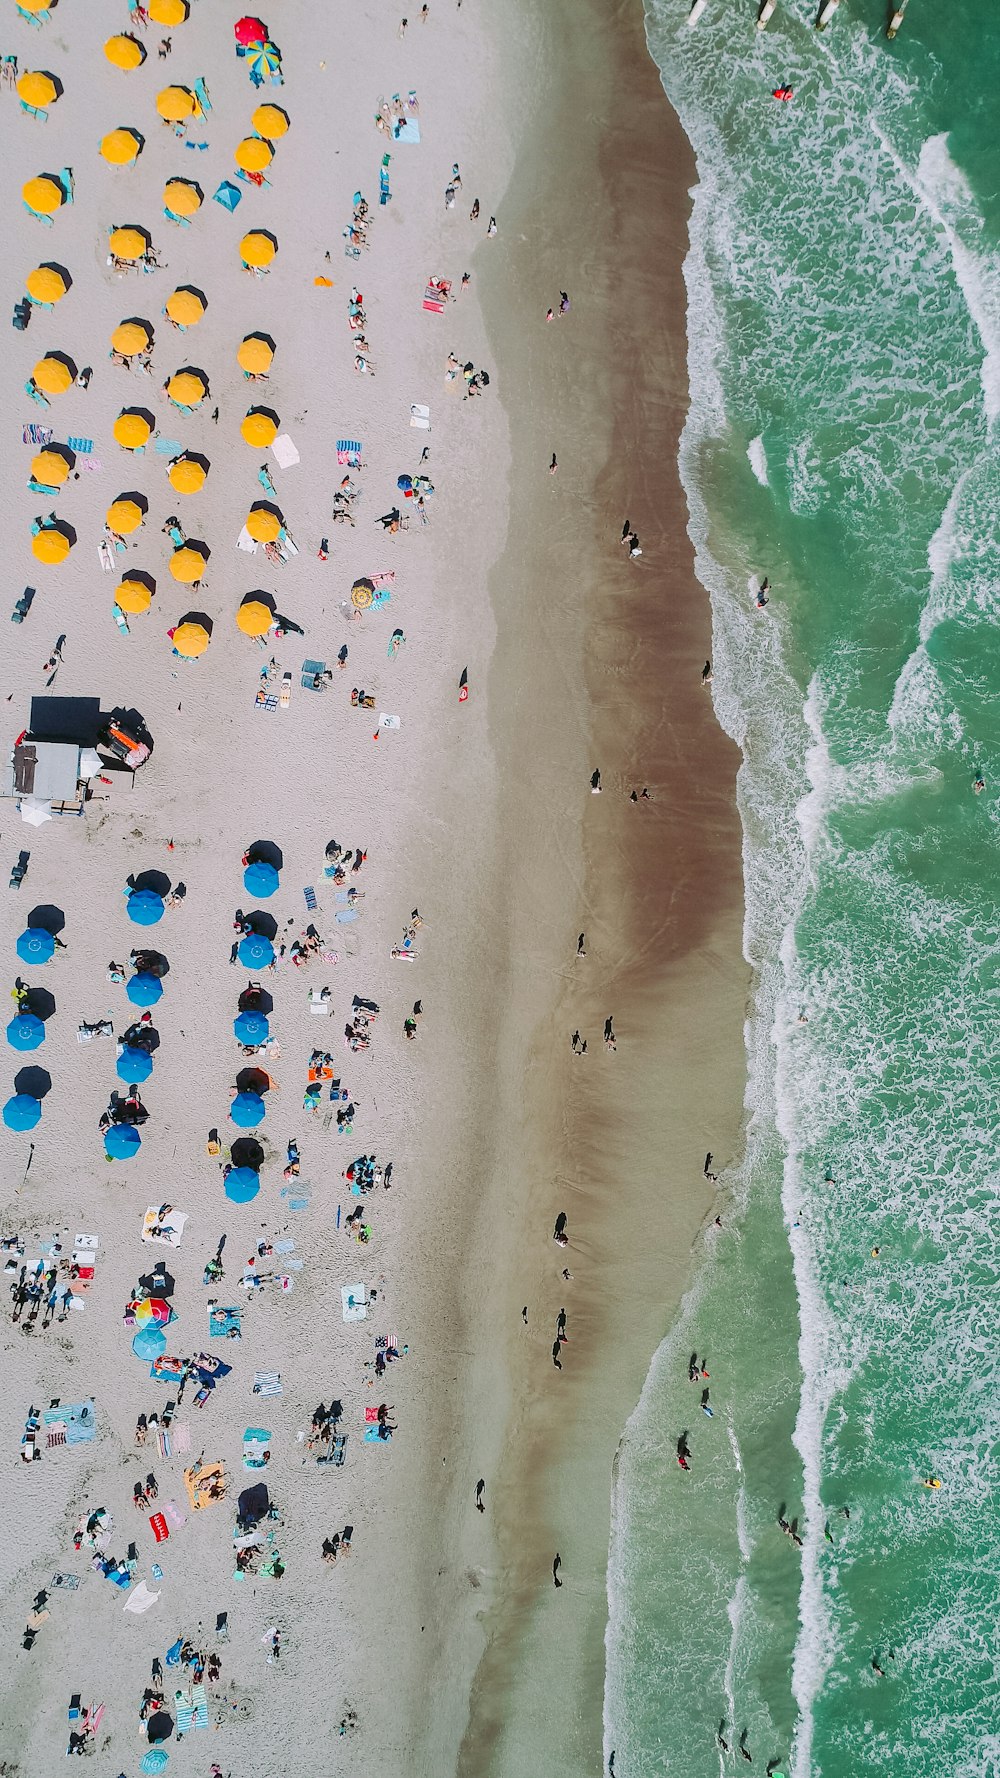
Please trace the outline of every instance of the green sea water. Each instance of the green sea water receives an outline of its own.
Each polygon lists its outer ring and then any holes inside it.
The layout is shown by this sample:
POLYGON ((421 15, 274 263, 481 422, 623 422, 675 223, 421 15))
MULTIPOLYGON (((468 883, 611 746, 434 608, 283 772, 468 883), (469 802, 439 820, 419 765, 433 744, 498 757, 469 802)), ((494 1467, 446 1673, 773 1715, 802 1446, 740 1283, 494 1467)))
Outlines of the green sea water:
POLYGON ((1000 872, 997 865, 1000 753, 996 700, 1000 606, 1000 164, 995 117, 1000 81, 1000 16, 961 0, 911 0, 900 36, 887 43, 882 0, 844 0, 825 33, 814 31, 815 7, 781 0, 766 33, 755 31, 756 6, 712 0, 691 30, 685 0, 648 0, 649 47, 696 155, 698 174, 687 266, 691 410, 680 453, 699 576, 712 598, 715 708, 741 746, 747 953, 756 973, 747 1044, 746 1153, 726 1176, 723 1228, 709 1235, 680 1318, 656 1356, 625 1441, 614 1503, 605 1742, 619 1778, 742 1770, 740 1734, 756 1768, 805 1775, 992 1778, 1000 1771, 995 1576, 1000 1566, 1000 1164, 1000 872), (771 602, 758 610, 753 592, 766 573, 771 602), (712 1374, 687 1381, 692 1351, 712 1374))

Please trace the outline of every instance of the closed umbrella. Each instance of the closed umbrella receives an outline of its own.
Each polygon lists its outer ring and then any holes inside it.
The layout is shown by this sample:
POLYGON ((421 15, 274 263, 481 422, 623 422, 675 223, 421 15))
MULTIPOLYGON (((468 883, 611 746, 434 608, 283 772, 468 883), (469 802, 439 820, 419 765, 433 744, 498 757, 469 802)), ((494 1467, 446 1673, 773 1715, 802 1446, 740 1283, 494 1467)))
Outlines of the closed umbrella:
POLYGON ((184 584, 191 584, 199 580, 204 574, 209 554, 207 545, 188 542, 176 549, 170 559, 170 572, 174 579, 184 584))
POLYGON ((201 403, 209 393, 209 382, 203 371, 188 367, 177 372, 168 382, 167 391, 168 398, 176 405, 182 407, 194 407, 201 403))
POLYGON ((230 1119, 240 1127, 253 1128, 264 1119, 266 1112, 264 1100, 259 1094, 242 1092, 236 1095, 230 1107, 230 1119))
POLYGON ((109 237, 109 247, 113 256, 123 261, 132 262, 139 260, 150 246, 150 238, 147 232, 133 225, 126 225, 112 230, 109 237))
POLYGON ((100 146, 100 152, 103 159, 110 164, 118 166, 129 165, 135 162, 144 147, 144 137, 132 126, 120 126, 103 136, 100 146))
POLYGON ((274 237, 262 230, 253 230, 244 236, 240 244, 240 254, 242 262, 248 266, 260 269, 271 264, 277 251, 277 243, 274 237))
POLYGON ((200 490, 204 485, 209 467, 207 459, 196 453, 188 452, 176 459, 168 468, 168 479, 175 491, 185 494, 192 494, 200 490))
POLYGON ((249 410, 241 424, 241 433, 245 441, 255 449, 266 448, 272 443, 278 431, 280 422, 274 412, 265 408, 256 407, 249 410))
POLYGON ((274 613, 270 607, 258 600, 251 599, 244 602, 239 608, 236 615, 237 627, 245 634, 252 636, 261 636, 267 634, 274 622, 274 613))
POLYGON ((76 367, 64 355, 48 354, 36 364, 32 373, 32 380, 45 394, 54 396, 65 392, 75 383, 76 367))
POLYGON ((110 37, 105 43, 104 50, 106 58, 116 67, 124 71, 131 71, 139 67, 145 59, 145 49, 137 39, 127 34, 121 34, 110 37))
POLYGON ((237 350, 237 360, 243 370, 252 375, 264 375, 269 371, 274 357, 274 342, 267 336, 258 333, 246 336, 237 350))
POLYGON ((251 120, 254 130, 261 136, 272 142, 284 135, 290 127, 290 119, 284 109, 266 101, 258 106, 253 113, 251 120))
POLYGON ((114 1123, 104 1133, 104 1143, 106 1154, 109 1159, 125 1160, 133 1157, 141 1145, 141 1139, 138 1131, 133 1124, 114 1123))
POLYGON ((279 874, 274 865, 263 859, 258 859, 251 862, 244 871, 244 885, 246 890, 255 897, 268 898, 276 892, 279 886, 279 874))
POLYGON ((257 969, 270 965, 274 958, 273 944, 264 934, 253 932, 244 936, 239 945, 238 954, 240 962, 246 967, 257 969))
POLYGON ((106 514, 106 523, 111 530, 121 534, 131 534, 142 526, 146 504, 144 500, 141 506, 135 496, 121 496, 112 503, 106 514))
POLYGON ((22 200, 29 209, 40 214, 51 215, 66 203, 66 193, 60 181, 54 175, 42 174, 29 180, 22 188, 22 200))
POLYGON ((127 998, 134 1005, 145 1008, 156 1004, 162 996, 163 990, 161 980, 149 972, 144 971, 136 974, 129 980, 126 989, 127 998))
POLYGON ((25 286, 30 297, 37 303, 48 306, 57 303, 67 292, 70 282, 67 273, 54 264, 43 264, 31 271, 25 281, 25 286))
POLYGON ((58 90, 52 76, 42 71, 27 71, 17 80, 16 89, 19 98, 23 104, 36 109, 43 109, 58 98, 58 90))
POLYGON ((259 136, 251 136, 241 140, 234 151, 234 158, 238 167, 247 172, 262 172, 270 163, 273 158, 273 149, 268 141, 259 136))
POLYGON ((138 1084, 149 1078, 153 1067, 152 1057, 146 1050, 129 1046, 124 1048, 117 1061, 116 1071, 119 1078, 128 1084, 138 1084))
POLYGON ((204 195, 200 187, 193 181, 175 178, 167 182, 163 194, 164 207, 175 215, 190 217, 196 213, 204 201, 204 195))
MULTIPOLYGON (((45 1027, 42 1020, 30 1012, 22 1012, 10 1021, 6 1029, 7 1042, 13 1048, 20 1051, 28 1051, 36 1049, 45 1041, 45 1027)), ((263 1015, 240 1015, 244 1017, 260 1017, 263 1015)))
POLYGON ((131 577, 125 577, 116 589, 115 602, 121 610, 130 615, 140 615, 149 610, 152 597, 152 590, 145 582, 131 577))
POLYGON ((190 621, 180 625, 174 630, 173 645, 179 655, 190 659, 200 657, 207 649, 211 640, 208 631, 199 623, 190 621))
POLYGON ((153 345, 153 331, 149 322, 139 319, 128 319, 117 325, 111 337, 111 345, 113 350, 123 356, 129 357, 147 351, 153 345))
MULTIPOLYGON (((269 1020, 263 1013, 248 1011, 239 1014, 234 1021, 234 1034, 239 1043, 246 1045, 258 1045, 266 1042, 269 1036, 269 1020)), ((12 1025, 8 1029, 9 1036, 12 1025)))
POLYGON ((126 902, 126 909, 129 919, 137 925, 148 926, 158 923, 165 911, 165 905, 161 896, 150 889, 137 889, 130 893, 126 902))
POLYGON ((67 558, 72 546, 70 538, 64 530, 51 525, 43 525, 32 538, 32 552, 38 561, 46 565, 57 565, 67 558))
POLYGON ((11 1097, 3 1106, 3 1122, 10 1129, 21 1132, 34 1128, 41 1119, 41 1105, 38 1099, 28 1094, 18 1093, 11 1097))
POLYGON ((152 424, 143 411, 132 409, 122 411, 114 422, 113 433, 116 440, 121 447, 128 450, 140 450, 148 441, 152 432, 152 424))
POLYGON ((44 964, 52 958, 55 950, 54 936, 44 928, 33 928, 29 927, 18 938, 16 946, 17 955, 21 961, 36 966, 44 964))
MULTIPOLYGON (((37 454, 32 460, 31 475, 34 480, 47 486, 60 487, 69 476, 71 463, 60 451, 48 448, 37 454)), ((70 452, 69 457, 74 460, 70 452)))
POLYGON ((167 300, 164 311, 174 323, 183 328, 194 326, 203 318, 207 305, 207 300, 201 292, 190 286, 181 286, 176 289, 167 300))
POLYGON ((159 117, 168 122, 181 122, 195 113, 196 105, 194 94, 186 88, 179 86, 168 86, 157 96, 156 107, 159 117))
MULTIPOLYGON (((258 1195, 260 1188, 260 1179, 256 1171, 247 1167, 231 1168, 225 1180, 225 1196, 233 1203, 241 1204, 249 1202, 258 1195)), ((253 1097, 247 1095, 241 1097, 253 1097)), ((252 1121, 260 1121, 256 1118, 252 1121)))
POLYGON ((246 521, 246 528, 251 538, 260 543, 274 542, 279 538, 283 529, 283 519, 279 510, 269 503, 257 502, 251 509, 246 521))

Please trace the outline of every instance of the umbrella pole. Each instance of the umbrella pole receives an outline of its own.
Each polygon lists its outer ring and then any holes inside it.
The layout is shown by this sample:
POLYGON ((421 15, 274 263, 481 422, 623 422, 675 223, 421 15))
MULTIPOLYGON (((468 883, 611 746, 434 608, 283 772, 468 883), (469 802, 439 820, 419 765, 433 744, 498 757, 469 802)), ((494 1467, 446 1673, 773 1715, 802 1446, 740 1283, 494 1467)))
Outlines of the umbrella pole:
POLYGON ((29 1155, 21 1182, 15 1192, 15 1197, 18 1196, 26 1183, 33 1157, 35 1144, 32 1142, 29 1146, 29 1155))

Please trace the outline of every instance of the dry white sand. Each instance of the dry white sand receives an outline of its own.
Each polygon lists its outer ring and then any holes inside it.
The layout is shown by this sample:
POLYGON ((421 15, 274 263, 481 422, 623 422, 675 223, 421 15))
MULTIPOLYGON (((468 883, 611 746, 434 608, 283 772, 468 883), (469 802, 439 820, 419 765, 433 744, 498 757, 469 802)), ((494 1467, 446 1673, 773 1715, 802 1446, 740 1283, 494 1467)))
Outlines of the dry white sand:
POLYGON ((7 304, 32 266, 51 258, 72 271, 71 293, 8 340, 2 392, 8 450, 2 516, 11 603, 26 582, 39 589, 27 623, 6 633, 2 675, 8 746, 25 723, 55 637, 67 636, 54 693, 138 707, 157 743, 140 776, 100 786, 85 815, 30 830, 3 804, 1 870, 30 846, 30 874, 17 894, 4 889, 2 947, 14 982, 16 937, 33 906, 61 907, 67 951, 32 976, 57 999, 41 1051, 8 1057, 8 1082, 25 1061, 52 1075, 25 1184, 29 1138, 1 1131, 6 1233, 23 1231, 30 1263, 42 1235, 100 1234, 98 1273, 82 1314, 26 1337, 2 1311, 6 1537, 0 1562, 9 1650, 0 1695, 0 1757, 9 1773, 60 1769, 70 1693, 104 1705, 98 1771, 136 1771, 143 1748, 138 1709, 152 1660, 183 1634, 209 1651, 217 1612, 228 1611, 232 1637, 219 1652, 238 1707, 212 1706, 213 1732, 170 1742, 172 1771, 207 1774, 210 1762, 259 1778, 351 1765, 358 1772, 429 1769, 458 1743, 475 1658, 473 1568, 488 1552, 486 1523, 468 1509, 483 1457, 461 1407, 482 1265, 462 1271, 463 1244, 473 1238, 476 1164, 490 1133, 491 1081, 465 1067, 504 970, 497 920, 504 898, 484 679, 495 634, 485 577, 504 540, 506 430, 496 388, 469 404, 443 377, 448 349, 493 370, 473 287, 441 318, 420 309, 426 276, 471 270, 512 164, 503 116, 491 114, 492 50, 472 7, 438 4, 399 41, 397 6, 269 0, 263 11, 284 54, 284 87, 255 93, 232 49, 236 8, 195 0, 164 64, 151 25, 145 66, 127 75, 108 65, 101 44, 128 24, 124 0, 63 0, 39 32, 8 11, 2 49, 60 78, 66 92, 41 125, 4 93, 7 304), (122 1310, 152 1253, 139 1239, 143 1208, 166 1199, 190 1215, 181 1249, 167 1256, 178 1281, 169 1351, 207 1351, 207 1298, 240 1302, 239 1272, 257 1240, 288 1231, 304 1264, 290 1296, 268 1290, 245 1303, 242 1342, 219 1348, 234 1371, 202 1409, 183 1401, 194 1453, 225 1460, 230 1496, 156 1547, 131 1488, 152 1466, 163 1500, 183 1497, 183 1456, 164 1463, 132 1444, 136 1415, 162 1409, 171 1394, 133 1356, 122 1310), (267 977, 281 1051, 262 1135, 272 1147, 255 1203, 229 1206, 204 1140, 225 1118, 239 1057, 231 1025, 246 972, 227 967, 245 846, 266 838, 283 850, 282 888, 267 909, 296 932, 304 922, 303 884, 318 888, 317 925, 341 959, 267 977), (170 958, 141 1154, 125 1166, 106 1164, 96 1122, 115 1083, 113 1045, 75 1042, 80 1018, 129 1018, 123 989, 107 983, 106 963, 144 940, 125 915, 125 876, 158 868, 187 884, 187 898, 149 936, 170 958), (279 571, 234 548, 264 460, 239 438, 239 420, 256 400, 275 407, 302 458, 273 478, 300 555, 279 571), (273 1432, 269 1483, 285 1579, 234 1581, 231 1536, 245 1426, 273 1432), (97 553, 107 506, 133 487, 149 498, 149 517, 122 561, 155 574, 153 609, 120 637, 97 553), (160 1600, 144 1617, 123 1614, 123 1596, 71 1549, 77 1514, 101 1504, 114 1516, 113 1555, 137 1545, 137 1580, 161 1563, 160 1600), (307 632, 273 646, 294 682, 288 711, 254 710, 262 654, 233 624, 240 598, 260 586, 307 632), (247 187, 235 216, 210 200, 259 101, 272 96, 292 117, 264 191, 247 187), (206 489, 189 499, 170 490, 164 455, 125 456, 110 433, 120 407, 151 406, 163 435, 211 459, 206 489), (94 1395, 98 1441, 20 1464, 17 1444, 28 1407, 94 1395), (26 420, 95 440, 92 463, 52 501, 25 490, 32 451, 19 441, 26 420), (328 1132, 301 1110, 308 1051, 328 1040, 361 1107, 352 1138, 328 1132), (393 1189, 371 1204, 372 1244, 361 1250, 334 1227, 347 1160, 370 1151, 394 1163, 393 1189), (329 839, 368 849, 361 920, 336 928, 322 852, 329 839), (378 164, 389 145, 371 121, 380 94, 419 92, 421 145, 392 145, 390 205, 378 207, 378 164), (348 1461, 332 1473, 304 1464, 300 1435, 316 1402, 343 1399, 348 1461), (374 526, 430 442, 430 525, 390 538, 374 526), (155 115, 159 88, 205 77, 214 108, 187 148, 155 115), (162 521, 172 512, 213 550, 204 586, 190 596, 170 579, 162 521), (89 391, 73 388, 43 413, 21 391, 47 347, 95 370, 89 391), (338 435, 361 438, 366 465, 355 530, 330 522, 338 435), (106 266, 107 228, 131 221, 148 227, 165 269, 122 277, 106 266), (68 164, 75 170, 75 201, 45 229, 19 205, 25 179, 68 164), (134 314, 155 324, 152 380, 108 361, 111 329, 134 314), (54 505, 79 534, 68 562, 46 569, 30 553, 30 518, 54 505), (347 628, 338 608, 356 575, 396 572, 390 606, 347 628), (214 619, 211 649, 196 663, 175 659, 164 631, 192 607, 214 619), (185 363, 207 371, 212 396, 194 416, 169 408, 159 384, 185 363), (173 173, 200 180, 207 202, 187 230, 162 217, 162 184, 173 173), (32 1597, 60 1569, 84 1576, 79 1592, 55 1595, 31 1653, 18 1646, 32 1597), (382 1005, 371 1054, 347 1055, 340 1035, 355 992, 382 1005), (279 348, 268 385, 245 384, 235 350, 252 329, 270 332, 279 348), (169 292, 190 281, 210 299, 204 323, 182 336, 160 314, 169 292), (355 375, 346 301, 353 282, 363 289, 376 377, 355 375), (278 260, 261 281, 240 270, 236 243, 255 224, 278 235, 278 260), (289 1216, 279 1196, 285 1141, 300 1140, 311 1208, 289 1216), (118 123, 141 129, 146 149, 133 169, 105 166, 97 142, 118 123), (371 203, 371 248, 355 266, 339 238, 357 188, 371 203), (323 697, 299 687, 303 658, 333 659, 346 639, 351 662, 323 697), (362 1325, 342 1323, 339 1286, 359 1279, 379 1289, 379 1309, 362 1325), (394 1330, 410 1350, 381 1387, 368 1387, 375 1334, 394 1330), (363 1444, 365 1407, 388 1398, 400 1427, 388 1449, 363 1444), (393 963, 389 952, 414 905, 425 917, 416 964, 393 963), (322 1564, 320 1540, 353 1523, 350 1563, 322 1564), (329 980, 336 1011, 327 1025, 308 1015, 306 990, 329 980), (207 1291, 201 1268, 226 1232, 226 1284, 207 1291), (283 1396, 263 1403, 250 1394, 256 1368, 280 1370, 283 1396), (285 1632, 281 1663, 268 1666, 260 1638, 275 1623, 285 1632), (404 1043, 401 1022, 418 996, 426 1009, 416 1044, 404 1043), (439 1660, 454 1686, 442 1709, 426 1677, 439 1660), (413 401, 431 404, 431 434, 408 428, 413 401), (465 184, 446 215, 443 191, 456 158, 465 184), (375 714, 349 707, 352 684, 375 693, 375 714), (335 1728, 349 1703, 362 1723, 345 1744, 335 1728), (379 710, 398 713, 402 727, 372 740, 379 710), (426 1763, 407 1764, 417 1733, 430 1735, 426 1763), (386 656, 395 625, 407 635, 398 660, 386 656), (468 666, 473 695, 458 705, 459 674, 468 666))

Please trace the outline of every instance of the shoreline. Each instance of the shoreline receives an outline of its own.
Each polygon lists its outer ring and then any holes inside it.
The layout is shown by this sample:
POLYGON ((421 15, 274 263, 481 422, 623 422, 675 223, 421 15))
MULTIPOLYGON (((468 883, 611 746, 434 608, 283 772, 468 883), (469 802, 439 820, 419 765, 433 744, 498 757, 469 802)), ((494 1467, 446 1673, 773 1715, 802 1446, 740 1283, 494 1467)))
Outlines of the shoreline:
MULTIPOLYGON (((508 1212, 528 1237, 508 1258, 498 1290, 513 1399, 492 1498, 500 1558, 458 1771, 465 1776, 536 1769, 575 1774, 594 1767, 602 1735, 606 1579, 612 1467, 622 1432, 691 1274, 693 1245, 715 1204, 701 1173, 706 1148, 728 1163, 740 1144, 745 1074, 743 1015, 750 977, 742 955, 741 833, 734 790, 739 753, 720 728, 699 673, 710 646, 710 599, 696 580, 676 453, 686 405, 686 297, 681 273, 694 160, 647 49, 641 7, 620 8, 609 21, 597 6, 548 10, 544 32, 524 24, 521 45, 535 79, 534 112, 503 207, 503 252, 484 292, 487 326, 496 343, 513 443, 512 540, 493 577, 499 613, 521 587, 523 633, 511 642, 501 625, 490 695, 517 708, 518 724, 500 753, 508 816, 524 855, 542 862, 548 895, 521 897, 514 939, 522 970, 555 984, 540 1012, 520 1082, 520 1187, 508 1212), (570 1315, 563 1373, 549 1363, 550 1324, 561 1306, 570 1315), (639 565, 615 548, 626 510, 644 543, 639 565), (572 312, 546 329, 543 312, 562 286, 571 292, 572 312), (570 1250, 550 1243, 557 1211, 569 1213, 570 1250), (572 1057, 568 1034, 577 1027, 591 1037, 587 1059, 572 1057), (609 1010, 620 1039, 614 1057, 599 1042, 609 1010), (628 789, 650 783, 654 803, 631 805, 628 789), (591 800, 586 783, 595 764, 602 770, 603 795, 591 800), (551 1587, 554 1550, 562 1555, 563 1592, 551 1587), (574 958, 578 929, 587 930, 587 960, 574 958), (661 1153, 673 1156, 677 1178, 664 1180, 661 1153), (560 458, 556 477, 543 473, 551 448, 560 458), (532 588, 558 588, 555 599, 533 597, 532 588), (538 219, 559 216, 543 237, 538 219)), ((506 43, 515 35, 517 6, 507 6, 506 43)))

